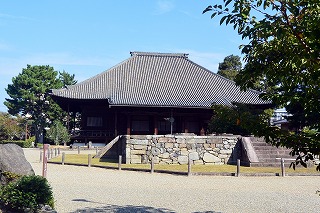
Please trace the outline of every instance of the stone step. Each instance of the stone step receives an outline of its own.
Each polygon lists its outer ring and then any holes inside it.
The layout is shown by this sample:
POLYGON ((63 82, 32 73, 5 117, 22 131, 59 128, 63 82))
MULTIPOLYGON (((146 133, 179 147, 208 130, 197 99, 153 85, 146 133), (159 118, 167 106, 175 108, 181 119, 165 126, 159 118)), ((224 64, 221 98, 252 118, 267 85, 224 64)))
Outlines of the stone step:
POLYGON ((286 148, 280 147, 279 148, 271 146, 253 146, 255 150, 284 150, 291 151, 291 150, 286 148))
POLYGON ((251 142, 251 143, 254 147, 257 146, 266 146, 273 147, 273 146, 265 142, 251 142))
POLYGON ((264 151, 258 150, 260 151, 256 151, 257 156, 258 155, 263 154, 261 155, 266 154, 270 154, 275 155, 284 156, 288 157, 286 156, 291 156, 290 152, 289 151, 279 150, 262 150, 264 151))
MULTIPOLYGON (((267 163, 272 162, 279 163, 280 165, 281 160, 280 159, 272 158, 265 158, 263 159, 259 159, 259 162, 269 162, 267 163)), ((285 163, 290 163, 294 161, 295 160, 286 160, 285 163)), ((293 157, 292 159, 294 159, 293 157)))
MULTIPOLYGON (((263 154, 265 155, 261 155, 259 156, 258 154, 258 157, 259 161, 270 160, 277 160, 277 158, 291 158, 291 156, 285 156, 287 157, 277 155, 273 155, 263 154)), ((278 161, 280 161, 279 159, 278 161)))
MULTIPOLYGON (((280 162, 253 162, 249 164, 251 165, 249 166, 254 167, 278 167, 280 170, 280 164, 281 166, 280 162)), ((290 163, 286 163, 284 164, 287 169, 290 165, 290 163)))

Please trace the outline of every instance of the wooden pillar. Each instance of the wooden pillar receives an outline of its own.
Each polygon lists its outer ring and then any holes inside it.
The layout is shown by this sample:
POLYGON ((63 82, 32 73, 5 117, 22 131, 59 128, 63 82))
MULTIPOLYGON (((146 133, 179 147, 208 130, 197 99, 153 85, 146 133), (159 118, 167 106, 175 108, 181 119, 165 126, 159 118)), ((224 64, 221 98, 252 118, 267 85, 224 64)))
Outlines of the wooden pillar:
POLYGON ((118 114, 116 110, 115 112, 115 116, 114 121, 115 119, 114 128, 114 132, 115 136, 114 134, 115 137, 118 136, 118 132, 117 128, 118 124, 117 125, 118 121, 118 114))
POLYGON ((131 115, 127 115, 127 135, 130 135, 131 133, 131 115))
POLYGON ((184 119, 183 122, 184 133, 188 133, 189 131, 187 125, 187 123, 184 119))
POLYGON ((158 135, 158 116, 156 115, 154 115, 154 135, 158 135))
POLYGON ((67 119, 67 129, 69 133, 70 130, 70 113, 69 104, 68 102, 68 106, 67 119))
POLYGON ((200 131, 200 135, 203 136, 205 135, 205 130, 203 126, 202 126, 200 131))

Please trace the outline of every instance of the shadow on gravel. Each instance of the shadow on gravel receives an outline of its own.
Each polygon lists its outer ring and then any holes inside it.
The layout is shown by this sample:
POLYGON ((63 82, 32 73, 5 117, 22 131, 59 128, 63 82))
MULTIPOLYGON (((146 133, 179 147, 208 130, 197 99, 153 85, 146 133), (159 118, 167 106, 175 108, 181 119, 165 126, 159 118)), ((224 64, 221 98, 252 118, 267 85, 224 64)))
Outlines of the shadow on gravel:
POLYGON ((174 211, 168 209, 162 208, 156 208, 144 206, 136 206, 128 205, 124 206, 112 205, 105 205, 107 206, 95 207, 87 207, 82 209, 78 209, 72 213, 91 213, 102 212, 106 212, 111 213, 109 212, 118 213, 133 213, 137 212, 142 213, 174 213, 174 211))
MULTIPOLYGON (((97 212, 120 213, 138 213, 136 212, 143 213, 175 213, 175 211, 169 209, 163 208, 158 208, 143 206, 138 206, 128 205, 124 206, 112 205, 105 205, 107 206, 93 207, 87 207, 82 209, 78 209, 75 211, 70 213, 93 213, 97 212)), ((87 202, 93 203, 97 203, 99 202, 89 201, 85 199, 75 199, 72 201, 87 202)), ((219 212, 211 211, 207 211, 203 212, 193 212, 196 213, 217 213, 219 212)))

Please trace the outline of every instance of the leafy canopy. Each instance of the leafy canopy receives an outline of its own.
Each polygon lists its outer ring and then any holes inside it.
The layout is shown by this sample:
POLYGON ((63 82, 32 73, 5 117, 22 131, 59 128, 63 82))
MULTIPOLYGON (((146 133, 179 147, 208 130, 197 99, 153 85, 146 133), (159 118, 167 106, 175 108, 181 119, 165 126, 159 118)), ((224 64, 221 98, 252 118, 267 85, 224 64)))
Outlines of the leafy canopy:
POLYGON ((13 117, 9 114, 0 112, 0 140, 11 140, 22 139, 24 135, 25 132, 23 120, 20 116, 16 117, 13 117))
POLYGON ((203 12, 206 13, 210 12, 212 18, 217 15, 221 15, 220 24, 231 25, 243 39, 248 41, 248 43, 240 47, 244 56, 245 66, 239 73, 236 78, 236 82, 243 89, 254 88, 255 82, 259 81, 265 90, 261 97, 272 101, 275 106, 280 108, 285 107, 290 116, 287 118, 291 125, 291 130, 282 130, 275 127, 266 126, 260 129, 257 134, 265 136, 266 140, 276 145, 282 145, 293 149, 293 154, 300 153, 304 153, 311 158, 307 153, 318 154, 320 150, 320 47, 320 7, 319 0, 223 0, 222 3, 207 7, 203 12))
POLYGON ((9 96, 4 103, 7 106, 9 114, 14 115, 18 114, 25 115, 31 115, 32 119, 34 122, 36 138, 36 142, 42 142, 42 132, 47 123, 57 119, 62 120, 66 115, 56 103, 51 98, 47 93, 52 89, 62 88, 64 83, 74 82, 73 76, 71 76, 64 72, 62 73, 62 77, 58 78, 58 72, 54 70, 54 68, 47 65, 35 66, 27 65, 27 68, 23 68, 20 74, 12 79, 12 84, 9 84, 6 91, 9 96), (64 81, 60 80, 64 78, 64 81))
POLYGON ((236 76, 239 72, 241 70, 242 64, 239 56, 230 55, 226 57, 225 57, 223 62, 219 63, 218 71, 217 74, 218 74, 229 79, 234 81, 236 76))
POLYGON ((54 121, 52 125, 51 125, 49 130, 47 130, 46 135, 46 136, 50 141, 54 142, 55 145, 59 145, 63 143, 65 144, 70 141, 70 136, 67 129, 60 121, 56 120, 57 121, 54 121))
POLYGON ((269 123, 269 120, 274 110, 267 109, 265 110, 256 108, 255 106, 235 103, 233 107, 218 105, 212 106, 214 115, 212 117, 209 123, 208 130, 209 133, 219 133, 217 134, 225 133, 229 133, 241 135, 250 135, 262 126, 263 126, 269 123))

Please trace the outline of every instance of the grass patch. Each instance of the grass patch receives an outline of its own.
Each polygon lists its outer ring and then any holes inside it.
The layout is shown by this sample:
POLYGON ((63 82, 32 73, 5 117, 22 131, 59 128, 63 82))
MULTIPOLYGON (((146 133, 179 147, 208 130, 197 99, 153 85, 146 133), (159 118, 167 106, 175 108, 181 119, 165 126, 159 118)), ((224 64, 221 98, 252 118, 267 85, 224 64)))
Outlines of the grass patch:
MULTIPOLYGON (((192 172, 203 173, 236 173, 236 165, 192 165, 192 172)), ((248 167, 240 166, 240 173, 281 173, 280 167, 248 167)), ((65 163, 69 163, 83 165, 88 165, 88 154, 65 154, 65 163)), ((179 172, 188 172, 188 165, 170 164, 155 164, 154 170, 161 170, 179 172)), ((114 168, 118 168, 118 163, 114 160, 104 159, 92 158, 91 163, 92 166, 102 166, 114 168)), ((316 166, 308 168, 299 167, 294 170, 291 168, 286 168, 286 173, 300 173, 304 174, 311 173, 316 173, 320 174, 320 173, 316 171, 316 166)), ((120 168, 137 169, 143 169, 150 170, 150 164, 122 164, 120 168)), ((49 162, 62 163, 62 157, 61 155, 57 157, 49 160, 49 162)))

